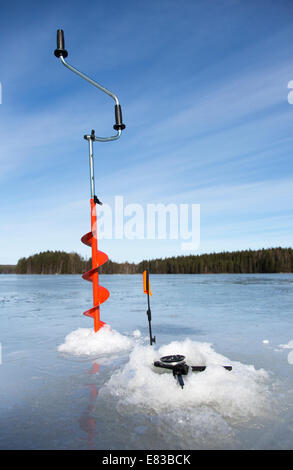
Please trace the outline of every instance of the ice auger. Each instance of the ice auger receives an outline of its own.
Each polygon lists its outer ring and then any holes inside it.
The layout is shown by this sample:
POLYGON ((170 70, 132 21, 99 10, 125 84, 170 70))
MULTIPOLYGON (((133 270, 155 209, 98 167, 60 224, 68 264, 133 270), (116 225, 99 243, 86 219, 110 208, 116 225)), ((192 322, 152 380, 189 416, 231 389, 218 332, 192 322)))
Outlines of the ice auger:
POLYGON ((116 140, 120 137, 122 130, 126 128, 122 121, 122 113, 119 101, 116 95, 69 64, 64 59, 69 55, 65 48, 64 33, 60 28, 57 32, 57 48, 54 52, 55 56, 60 59, 64 66, 82 78, 108 95, 115 101, 115 123, 113 127, 115 131, 117 131, 115 135, 108 137, 97 137, 93 129, 90 135, 85 135, 84 139, 88 141, 89 147, 90 186, 91 190, 90 204, 91 208, 91 231, 82 237, 81 241, 92 249, 92 269, 82 275, 83 279, 92 282, 93 286, 93 307, 83 313, 85 315, 94 318, 94 331, 96 332, 106 324, 100 320, 100 305, 108 299, 109 295, 109 291, 105 288, 99 285, 99 277, 98 268, 104 264, 108 260, 108 256, 101 251, 98 251, 97 234, 97 223, 96 204, 102 205, 95 193, 94 167, 93 150, 93 142, 106 142, 116 140))

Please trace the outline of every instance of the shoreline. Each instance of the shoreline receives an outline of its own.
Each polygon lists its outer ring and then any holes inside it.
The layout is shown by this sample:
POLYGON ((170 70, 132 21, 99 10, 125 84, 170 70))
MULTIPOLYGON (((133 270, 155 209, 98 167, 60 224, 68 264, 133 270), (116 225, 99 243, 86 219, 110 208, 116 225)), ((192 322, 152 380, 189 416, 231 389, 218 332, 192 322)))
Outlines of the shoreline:
MULTIPOLYGON (((269 274, 293 274, 293 271, 289 271, 287 272, 258 272, 252 273, 246 272, 238 273, 224 272, 194 273, 152 273, 152 276, 161 275, 168 275, 166 276, 173 275, 179 276, 194 275, 198 276, 207 275, 256 275, 260 274, 264 275, 269 274)), ((12 272, 8 273, 0 272, 0 276, 3 275, 34 276, 82 276, 83 273, 20 273, 12 272)), ((138 276, 142 275, 142 271, 141 273, 100 273, 100 275, 105 276, 113 276, 126 275, 133 276, 137 275, 138 276)))

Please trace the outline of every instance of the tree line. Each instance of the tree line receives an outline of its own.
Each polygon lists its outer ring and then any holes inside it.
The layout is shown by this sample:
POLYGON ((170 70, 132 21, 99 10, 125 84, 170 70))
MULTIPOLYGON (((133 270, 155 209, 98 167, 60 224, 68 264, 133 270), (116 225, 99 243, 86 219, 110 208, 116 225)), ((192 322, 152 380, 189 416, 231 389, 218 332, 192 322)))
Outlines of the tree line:
POLYGON ((220 273, 270 273, 293 272, 293 252, 292 248, 280 248, 275 248, 255 250, 248 250, 229 252, 225 252, 197 255, 182 256, 163 259, 157 259, 149 261, 142 261, 139 265, 141 271, 147 267, 149 267, 151 273, 182 274, 197 274, 220 273))
MULTIPOLYGON (((99 269, 100 272, 106 274, 131 274, 142 273, 144 269, 149 268, 150 272, 154 274, 197 274, 220 273, 266 273, 293 272, 293 248, 280 248, 265 249, 215 253, 198 255, 192 255, 146 260, 136 264, 127 262, 119 263, 110 260, 99 269)), ((91 259, 86 260, 77 253, 69 253, 61 251, 45 251, 19 260, 16 266, 0 267, 0 272, 13 272, 19 274, 80 274, 91 269, 91 259)))
POLYGON ((0 274, 12 274, 16 272, 16 266, 14 265, 0 265, 0 274))

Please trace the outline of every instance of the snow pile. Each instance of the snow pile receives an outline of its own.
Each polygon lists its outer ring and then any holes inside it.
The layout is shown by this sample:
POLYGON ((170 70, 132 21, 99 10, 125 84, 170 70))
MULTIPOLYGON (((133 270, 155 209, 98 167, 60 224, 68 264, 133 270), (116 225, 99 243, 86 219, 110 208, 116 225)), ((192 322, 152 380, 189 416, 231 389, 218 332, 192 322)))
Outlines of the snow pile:
POLYGON ((187 339, 181 342, 173 342, 162 347, 157 352, 153 347, 136 344, 130 355, 129 362, 121 369, 114 373, 110 379, 100 391, 100 396, 112 396, 120 412, 131 412, 139 411, 144 413, 157 414, 174 412, 188 414, 190 421, 197 420, 196 416, 200 413, 201 419, 214 420, 215 414, 222 418, 232 421, 245 421, 249 418, 263 415, 269 412, 271 406, 268 388, 268 373, 262 369, 256 370, 253 365, 245 365, 239 362, 232 362, 222 355, 215 352, 209 343, 195 342, 187 339), (190 371, 184 378, 185 385, 183 391, 173 377, 172 372, 154 367, 153 362, 163 356, 172 354, 184 354, 188 365, 206 365, 210 366, 203 372, 195 373, 190 371), (234 369, 230 372, 224 369, 221 365, 232 365, 234 369))
POLYGON ((58 351, 76 355, 101 355, 114 354, 127 351, 133 346, 133 340, 112 329, 109 325, 106 325, 95 333, 93 329, 87 328, 80 328, 68 334, 65 338, 65 342, 58 347, 58 351))
POLYGON ((137 330, 134 330, 132 334, 133 334, 134 337, 139 338, 141 337, 141 333, 140 330, 136 329, 137 330))

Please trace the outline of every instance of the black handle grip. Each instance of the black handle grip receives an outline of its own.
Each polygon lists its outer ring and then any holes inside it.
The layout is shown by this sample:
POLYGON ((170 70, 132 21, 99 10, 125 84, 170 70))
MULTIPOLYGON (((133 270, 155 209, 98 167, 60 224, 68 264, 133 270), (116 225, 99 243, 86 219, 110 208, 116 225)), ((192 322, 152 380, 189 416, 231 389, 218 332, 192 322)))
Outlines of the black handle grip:
POLYGON ((65 48, 64 34, 63 30, 59 29, 58 31, 57 29, 57 49, 62 50, 66 49, 65 48))
POLYGON ((122 113, 121 106, 119 105, 115 105, 115 116, 116 124, 114 124, 113 128, 116 130, 124 130, 126 126, 123 124, 122 119, 122 113))
POLYGON ((65 58, 68 56, 68 53, 65 47, 64 33, 62 29, 58 29, 57 32, 57 48, 54 52, 54 55, 59 58, 62 56, 65 58))

